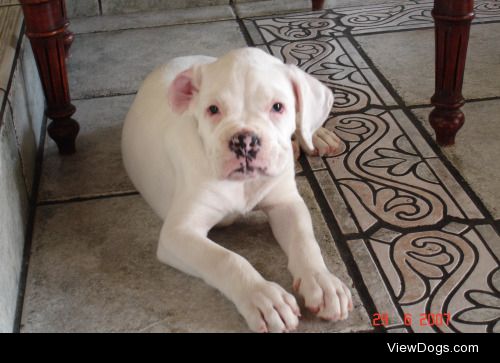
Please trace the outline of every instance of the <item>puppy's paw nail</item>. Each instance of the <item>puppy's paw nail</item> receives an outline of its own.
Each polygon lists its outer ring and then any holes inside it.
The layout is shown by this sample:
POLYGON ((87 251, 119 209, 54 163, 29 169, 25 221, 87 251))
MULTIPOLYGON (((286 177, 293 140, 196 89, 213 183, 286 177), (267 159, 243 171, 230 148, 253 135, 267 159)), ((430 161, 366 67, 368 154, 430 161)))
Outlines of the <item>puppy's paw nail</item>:
POLYGON ((295 292, 299 292, 300 287, 301 283, 301 279, 296 280, 293 284, 293 289, 295 292))
POLYGON ((309 311, 310 311, 314 314, 317 314, 319 312, 320 308, 319 306, 317 307, 307 307, 309 311))

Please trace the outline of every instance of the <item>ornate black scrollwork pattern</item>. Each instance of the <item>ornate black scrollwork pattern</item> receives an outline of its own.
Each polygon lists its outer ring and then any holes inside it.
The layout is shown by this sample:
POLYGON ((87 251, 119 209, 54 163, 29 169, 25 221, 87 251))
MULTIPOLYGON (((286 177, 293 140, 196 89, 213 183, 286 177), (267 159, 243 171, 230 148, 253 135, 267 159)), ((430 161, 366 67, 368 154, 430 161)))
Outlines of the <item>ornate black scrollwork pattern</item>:
POLYGON ((308 41, 294 42, 286 44, 281 48, 280 55, 283 60, 288 64, 294 64, 320 80, 329 86, 332 90, 336 100, 334 105, 336 112, 360 110, 367 107, 373 102, 381 104, 377 97, 372 91, 358 69, 346 55, 336 40, 328 42, 316 40, 306 40, 308 41))
POLYGON ((344 14, 340 20, 343 25, 352 28, 354 32, 363 29, 370 29, 370 32, 374 32, 378 28, 384 28, 406 26, 419 26, 432 24, 431 9, 428 4, 405 4, 407 5, 389 6, 376 6, 369 8, 356 9, 341 11, 338 12, 344 14))
POLYGON ((350 142, 350 148, 344 159, 344 167, 354 177, 338 179, 340 185, 348 189, 355 194, 364 207, 370 211, 376 218, 390 224, 400 227, 412 227, 428 225, 432 225, 440 221, 444 214, 444 206, 442 200, 424 185, 429 184, 436 184, 437 180, 433 178, 422 158, 411 146, 405 136, 401 135, 394 139, 391 147, 380 147, 379 142, 383 141, 390 125, 380 116, 361 114, 340 116, 334 130, 347 142, 350 142), (406 183, 402 181, 402 177, 417 179, 417 183, 406 183))
POLYGON ((334 37, 336 24, 335 20, 329 17, 337 17, 326 13, 323 15, 312 15, 308 14, 304 15, 295 15, 284 17, 278 17, 274 18, 270 21, 265 20, 257 21, 257 24, 264 34, 269 33, 267 38, 272 37, 280 40, 291 41, 297 41, 314 39, 320 36, 334 37))
POLYGON ((491 290, 490 291, 480 290, 470 290, 465 293, 465 297, 473 306, 457 313, 455 319, 457 321, 465 324, 486 325, 487 332, 494 333, 500 333, 500 267, 496 267, 488 276, 488 284, 491 290))
MULTIPOLYGON (((396 293, 398 301, 402 306, 418 304, 421 300, 427 300, 426 307, 426 313, 439 314, 449 313, 447 307, 450 301, 454 296, 454 291, 466 278, 475 265, 476 254, 470 243, 464 237, 442 231, 435 230, 405 234, 391 246, 391 257, 399 274, 401 285, 400 291, 396 293)), ((438 328, 442 331, 453 331, 453 319, 449 325, 441 324, 438 328)))

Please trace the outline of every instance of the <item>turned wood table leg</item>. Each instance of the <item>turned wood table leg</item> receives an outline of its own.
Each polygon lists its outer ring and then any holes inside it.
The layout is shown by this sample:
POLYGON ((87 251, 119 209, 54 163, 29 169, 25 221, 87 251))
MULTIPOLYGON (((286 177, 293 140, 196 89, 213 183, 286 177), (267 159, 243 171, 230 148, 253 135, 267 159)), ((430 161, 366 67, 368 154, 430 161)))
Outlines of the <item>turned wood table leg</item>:
POLYGON ((67 16, 65 0, 62 0, 63 12, 64 19, 65 23, 65 36, 64 41, 65 39, 65 46, 66 56, 68 59, 69 55, 69 50, 72 44, 74 39, 74 35, 69 29, 70 22, 67 16))
POLYGON ((79 125, 72 117, 76 109, 71 103, 65 60, 68 46, 68 22, 65 12, 64 0, 20 0, 24 14, 26 27, 26 34, 30 40, 40 76, 47 103, 46 116, 53 120, 48 127, 49 136, 55 141, 61 154, 70 154, 75 152, 75 140, 79 130, 79 125))
POLYGON ((326 0, 312 0, 312 9, 313 11, 322 10, 324 5, 324 1, 326 0))
POLYGON ((473 0, 435 0, 432 14, 435 21, 436 54, 435 93, 431 99, 434 108, 429 117, 430 122, 436 133, 437 143, 442 146, 454 145, 455 141, 455 135, 462 126, 465 119, 461 108, 465 102, 462 93, 462 88, 469 36, 471 22, 474 16, 473 7, 473 0))

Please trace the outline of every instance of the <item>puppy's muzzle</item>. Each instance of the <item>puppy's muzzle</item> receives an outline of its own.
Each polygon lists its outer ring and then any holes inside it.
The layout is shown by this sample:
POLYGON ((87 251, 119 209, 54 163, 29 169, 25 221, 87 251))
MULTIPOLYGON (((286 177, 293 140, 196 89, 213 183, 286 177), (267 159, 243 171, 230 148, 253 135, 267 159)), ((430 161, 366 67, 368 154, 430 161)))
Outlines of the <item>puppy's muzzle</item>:
POLYGON ((246 164, 250 164, 254 160, 256 159, 257 155, 260 150, 261 146, 261 142, 259 137, 255 133, 249 132, 241 132, 232 136, 229 142, 229 146, 230 150, 234 153, 238 159, 243 159, 240 161, 245 161, 246 164))
POLYGON ((261 139, 256 133, 244 130, 234 134, 229 140, 228 147, 232 154, 232 159, 227 163, 228 174, 229 178, 239 180, 260 175, 265 175, 267 170, 267 166, 261 151, 262 144, 261 139))

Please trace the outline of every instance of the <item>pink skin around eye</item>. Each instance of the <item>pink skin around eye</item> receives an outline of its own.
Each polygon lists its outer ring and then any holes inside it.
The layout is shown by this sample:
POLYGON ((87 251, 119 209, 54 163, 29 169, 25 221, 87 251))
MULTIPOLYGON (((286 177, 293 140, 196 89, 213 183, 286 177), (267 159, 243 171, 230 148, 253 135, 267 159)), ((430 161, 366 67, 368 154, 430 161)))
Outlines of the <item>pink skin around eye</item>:
POLYGON ((272 102, 269 108, 270 110, 270 115, 273 120, 278 120, 285 111, 285 106, 284 104, 280 102, 275 101, 273 102, 272 102), (274 109, 274 105, 278 103, 281 104, 281 108, 279 112, 274 109))
POLYGON ((206 113, 210 119, 214 122, 219 122, 222 116, 221 113, 220 108, 218 108, 218 112, 216 113, 212 113, 211 109, 210 111, 210 106, 206 108, 206 113))

